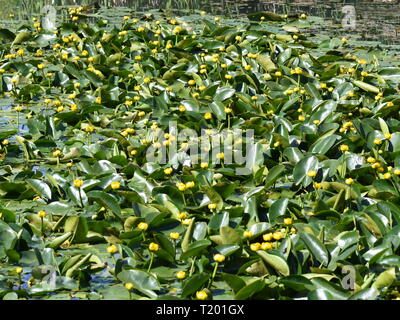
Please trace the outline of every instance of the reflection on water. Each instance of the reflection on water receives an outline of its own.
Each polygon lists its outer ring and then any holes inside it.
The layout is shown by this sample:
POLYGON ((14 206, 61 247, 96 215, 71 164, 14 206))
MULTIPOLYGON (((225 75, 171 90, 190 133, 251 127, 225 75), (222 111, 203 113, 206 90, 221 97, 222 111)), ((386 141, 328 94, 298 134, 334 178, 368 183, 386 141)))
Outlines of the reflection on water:
POLYGON ((104 12, 104 8, 125 7, 134 13, 157 9, 168 9, 175 14, 182 14, 199 10, 204 10, 213 14, 224 15, 240 15, 253 12, 266 10, 278 13, 287 13, 304 12, 308 14, 325 18, 332 26, 329 30, 315 30, 319 32, 329 31, 327 32, 344 31, 341 25, 345 24, 353 28, 345 32, 359 35, 366 40, 382 40, 387 43, 400 43, 400 0, 326 0, 322 1, 312 0, 14 0, 8 1, 0 0, 1 5, 4 1, 3 14, 16 11, 17 19, 30 20, 30 16, 39 14, 45 5, 53 5, 59 10, 63 7, 81 5, 85 6, 89 5, 94 11, 100 8, 100 12, 104 12))

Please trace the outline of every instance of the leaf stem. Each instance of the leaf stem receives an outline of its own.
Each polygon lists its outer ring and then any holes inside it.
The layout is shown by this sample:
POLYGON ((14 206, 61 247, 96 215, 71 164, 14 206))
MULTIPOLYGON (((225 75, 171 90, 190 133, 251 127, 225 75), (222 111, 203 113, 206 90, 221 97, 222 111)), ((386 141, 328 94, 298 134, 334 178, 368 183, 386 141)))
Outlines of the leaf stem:
POLYGON ((43 217, 39 217, 41 218, 41 234, 43 237, 44 231, 44 222, 43 217))
POLYGON ((17 111, 17 131, 19 135, 19 127, 20 113, 21 112, 17 111))
POLYGON ((151 255, 150 262, 147 272, 150 272, 153 262, 154 258, 154 254, 152 253, 149 254, 151 255))
POLYGON ((192 262, 189 274, 189 277, 193 274, 194 270, 194 265, 197 257, 196 257, 192 259, 192 262))
POLYGON ((219 264, 220 263, 216 262, 212 275, 212 276, 208 285, 207 288, 210 288, 214 280, 219 264))

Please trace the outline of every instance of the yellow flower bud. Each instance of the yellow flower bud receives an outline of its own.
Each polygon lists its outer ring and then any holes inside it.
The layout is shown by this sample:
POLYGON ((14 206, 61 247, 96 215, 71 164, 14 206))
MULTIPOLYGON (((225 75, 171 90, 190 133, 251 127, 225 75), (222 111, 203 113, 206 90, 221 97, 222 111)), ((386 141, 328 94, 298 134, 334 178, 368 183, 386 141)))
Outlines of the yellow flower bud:
POLYGON ((148 224, 145 222, 140 222, 137 226, 139 230, 146 231, 148 228, 148 224))
POLYGON ((250 249, 253 251, 257 251, 260 250, 261 246, 261 244, 259 243, 253 243, 250 245, 250 249))
POLYGON ((392 176, 390 172, 388 172, 384 174, 383 177, 385 179, 390 179, 392 176))
POLYGON ((274 232, 273 235, 273 239, 278 240, 282 239, 283 238, 283 234, 280 232, 274 232))
POLYGON ((284 224, 289 225, 293 223, 292 219, 290 218, 285 218, 284 220, 284 224))
POLYGON ((170 238, 175 240, 179 239, 180 235, 178 232, 171 232, 169 235, 170 238))
POLYGON ((107 251, 109 254, 113 254, 117 252, 117 247, 115 245, 111 245, 107 247, 107 251))
POLYGON ((178 190, 181 191, 185 191, 186 189, 186 184, 184 183, 177 183, 178 190))
POLYGON ((246 238, 251 238, 253 235, 251 231, 250 230, 246 230, 245 232, 244 230, 243 236, 246 238))
POLYGON ((149 246, 149 250, 152 251, 158 251, 159 249, 159 245, 157 243, 151 242, 149 246))
POLYGON ((173 171, 173 169, 171 168, 166 168, 165 170, 164 168, 164 172, 166 175, 170 175, 173 171))
POLYGON ((111 188, 114 189, 112 190, 119 189, 121 185, 119 181, 115 181, 111 182, 111 188))
POLYGON ((348 145, 340 145, 340 151, 344 152, 349 150, 349 149, 348 145))
POLYGON ((263 240, 266 241, 271 241, 273 239, 273 235, 272 233, 268 233, 263 235, 263 240))
POLYGON ((206 300, 208 298, 208 294, 205 291, 201 290, 202 291, 197 291, 196 294, 196 298, 200 300, 206 300))
POLYGON ((317 174, 317 172, 313 170, 311 172, 310 170, 307 174, 309 178, 310 176, 312 178, 316 176, 317 174))
POLYGON ((322 186, 322 184, 317 182, 314 182, 313 185, 315 189, 320 189, 322 186))
POLYGON ((62 156, 62 152, 59 150, 57 150, 53 152, 53 156, 56 157, 61 157, 62 156))
POLYGON ((186 212, 181 212, 177 214, 178 219, 185 219, 188 215, 188 213, 186 212))
POLYGON ((134 286, 132 283, 126 283, 125 286, 125 288, 129 291, 133 290, 134 286))
POLYGON ((225 260, 225 256, 221 254, 215 254, 213 258, 214 260, 215 261, 219 263, 221 263, 225 260))
POLYGON ((204 119, 208 120, 212 118, 212 114, 209 112, 208 112, 204 114, 204 119))
POLYGON ((217 208, 217 204, 215 203, 210 203, 209 205, 208 203, 208 207, 211 211, 212 210, 217 208))
POLYGON ((209 164, 206 162, 202 162, 200 165, 200 167, 204 169, 207 168, 208 168, 209 164))
POLYGON ((83 180, 79 179, 75 179, 73 182, 74 186, 78 188, 80 188, 83 184, 83 180))
POLYGON ((272 244, 269 242, 263 242, 261 245, 261 249, 264 250, 271 250, 272 248, 272 244))
POLYGON ((195 184, 193 181, 187 181, 185 185, 187 189, 192 188, 196 185, 195 184))

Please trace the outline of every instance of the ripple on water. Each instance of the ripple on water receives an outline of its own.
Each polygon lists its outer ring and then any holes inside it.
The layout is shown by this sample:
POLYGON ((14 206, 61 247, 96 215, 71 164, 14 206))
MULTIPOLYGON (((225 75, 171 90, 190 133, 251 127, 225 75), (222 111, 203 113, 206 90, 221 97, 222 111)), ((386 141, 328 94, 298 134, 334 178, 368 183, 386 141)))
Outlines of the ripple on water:
POLYGON ((47 169, 40 166, 33 166, 32 169, 34 171, 38 171, 42 173, 44 175, 46 174, 48 170, 47 169))
POLYGON ((92 273, 90 282, 91 284, 91 289, 94 290, 103 288, 109 285, 115 284, 117 283, 111 276, 108 272, 108 269, 106 269, 97 274, 93 274, 92 273))

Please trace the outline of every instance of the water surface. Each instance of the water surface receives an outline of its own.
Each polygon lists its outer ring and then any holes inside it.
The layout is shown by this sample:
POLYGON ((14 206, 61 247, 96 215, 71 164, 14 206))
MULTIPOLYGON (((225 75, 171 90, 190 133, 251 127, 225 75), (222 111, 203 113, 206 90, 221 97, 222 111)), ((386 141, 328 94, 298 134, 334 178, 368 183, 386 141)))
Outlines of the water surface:
POLYGON ((303 12, 312 15, 322 17, 326 20, 327 24, 326 28, 317 28, 315 32, 334 34, 347 34, 360 36, 362 40, 379 40, 386 44, 395 43, 400 43, 400 0, 357 0, 349 1, 327 0, 323 1, 309 0, 206 0, 84 0, 13 0, 9 1, 1 0, 2 8, 0 18, 5 23, 18 25, 22 22, 30 21, 31 17, 39 15, 45 6, 51 5, 56 8, 58 16, 64 16, 63 8, 80 5, 91 5, 94 11, 99 11, 105 16, 112 15, 113 9, 122 7, 133 14, 156 9, 166 9, 172 14, 183 14, 192 13, 196 10, 204 10, 213 14, 236 16, 264 10, 286 14, 303 12), (15 14, 15 18, 11 22, 8 16, 9 12, 15 14))

